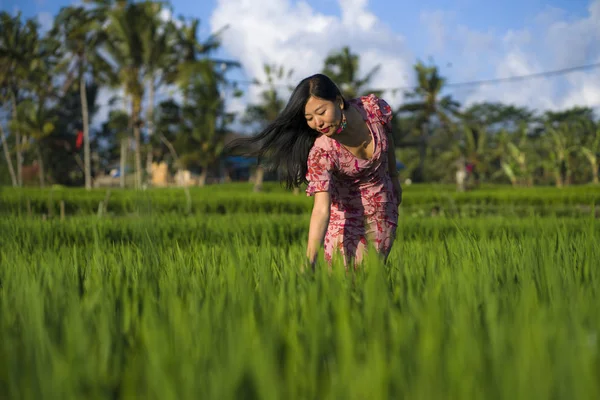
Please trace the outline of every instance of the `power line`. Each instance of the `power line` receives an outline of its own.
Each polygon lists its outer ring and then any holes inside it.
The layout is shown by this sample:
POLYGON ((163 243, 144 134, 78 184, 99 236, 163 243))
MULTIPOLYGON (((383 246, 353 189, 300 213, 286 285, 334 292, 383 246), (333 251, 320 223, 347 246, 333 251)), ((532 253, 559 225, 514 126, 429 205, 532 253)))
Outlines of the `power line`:
MULTIPOLYGON (((589 70, 600 68, 600 63, 593 64, 583 65, 572 67, 529 74, 512 76, 503 78, 497 78, 491 79, 449 83, 443 85, 446 87, 454 87, 477 86, 522 81, 539 78, 562 75, 578 71, 589 70)), ((256 80, 250 81, 241 81, 232 81, 233 83, 245 85, 265 86, 288 87, 291 85, 287 84, 275 83, 270 85, 262 83, 256 80)), ((390 91, 413 90, 418 88, 418 86, 406 86, 404 87, 382 88, 375 88, 372 90, 383 91, 390 91)))
POLYGON ((577 71, 600 68, 600 62, 595 64, 583 65, 556 70, 537 73, 500 78, 484 80, 453 83, 446 84, 445 86, 450 87, 466 86, 491 84, 507 82, 512 82, 544 77, 561 75, 577 71))

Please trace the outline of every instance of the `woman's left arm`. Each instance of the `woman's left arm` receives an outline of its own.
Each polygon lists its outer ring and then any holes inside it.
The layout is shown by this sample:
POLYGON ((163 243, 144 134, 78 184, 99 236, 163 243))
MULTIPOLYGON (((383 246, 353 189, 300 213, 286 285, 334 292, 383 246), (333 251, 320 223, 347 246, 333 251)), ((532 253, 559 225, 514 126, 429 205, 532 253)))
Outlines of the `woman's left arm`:
POLYGON ((391 178, 393 184, 394 190, 398 200, 398 207, 402 202, 402 188, 400 184, 399 177, 397 170, 395 152, 395 146, 393 136, 393 130, 387 125, 385 130, 387 134, 388 140, 388 166, 389 174, 391 178))

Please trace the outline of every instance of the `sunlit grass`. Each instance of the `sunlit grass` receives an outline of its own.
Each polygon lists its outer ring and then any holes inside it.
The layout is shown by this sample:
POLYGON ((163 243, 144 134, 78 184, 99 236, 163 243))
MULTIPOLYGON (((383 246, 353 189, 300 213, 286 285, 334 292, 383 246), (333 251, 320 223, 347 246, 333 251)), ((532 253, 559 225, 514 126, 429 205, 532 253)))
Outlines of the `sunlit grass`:
POLYGON ((44 221, 39 218, 8 218, 0 222, 0 360, 0 392, 11 398, 50 398, 241 399, 407 398, 414 399, 480 399, 597 398, 600 394, 598 340, 600 321, 598 304, 600 245, 600 222, 589 218, 472 219, 416 218, 404 220, 388 264, 382 265, 371 256, 362 270, 348 274, 336 263, 331 274, 322 262, 315 273, 303 272, 307 215, 256 216, 251 214, 199 217, 167 216, 116 219, 89 217, 44 221))
MULTIPOLYGON (((95 189, 88 192, 83 189, 42 189, 34 188, 12 189, 0 189, 0 215, 40 216, 55 217, 60 215, 62 206, 66 216, 96 215, 102 204, 102 215, 128 216, 133 215, 154 215, 174 213, 189 215, 254 213, 268 216, 274 214, 291 214, 298 215, 310 213, 313 198, 306 196, 302 189, 297 196, 273 183, 268 183, 263 193, 254 193, 249 184, 229 184, 190 188, 187 192, 181 188, 157 188, 140 191, 113 189, 95 189)), ((575 186, 559 189, 549 187, 515 188, 500 186, 485 186, 477 190, 466 192, 458 192, 450 185, 410 185, 403 188, 403 212, 407 215, 428 215, 435 210, 446 215, 459 216, 503 215, 524 217, 537 215, 550 216, 574 216, 600 214, 600 186, 575 186)))

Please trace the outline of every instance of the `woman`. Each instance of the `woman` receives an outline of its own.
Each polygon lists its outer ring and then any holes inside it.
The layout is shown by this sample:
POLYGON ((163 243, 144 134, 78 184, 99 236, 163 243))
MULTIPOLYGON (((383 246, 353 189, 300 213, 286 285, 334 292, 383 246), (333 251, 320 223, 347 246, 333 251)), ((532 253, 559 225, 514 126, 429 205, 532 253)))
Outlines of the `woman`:
POLYGON ((316 74, 302 80, 293 92, 285 108, 276 119, 255 137, 239 140, 232 146, 259 143, 258 157, 269 159, 273 168, 279 171, 289 189, 307 182, 307 196, 315 196, 310 222, 306 256, 313 267, 320 247, 324 243, 325 257, 329 264, 337 251, 344 255, 344 266, 354 261, 361 263, 367 247, 367 241, 372 240, 378 253, 386 260, 394 240, 398 221, 398 207, 402 200, 402 191, 397 175, 391 126, 392 110, 386 102, 372 94, 355 99, 345 100, 336 84, 325 75, 316 74))

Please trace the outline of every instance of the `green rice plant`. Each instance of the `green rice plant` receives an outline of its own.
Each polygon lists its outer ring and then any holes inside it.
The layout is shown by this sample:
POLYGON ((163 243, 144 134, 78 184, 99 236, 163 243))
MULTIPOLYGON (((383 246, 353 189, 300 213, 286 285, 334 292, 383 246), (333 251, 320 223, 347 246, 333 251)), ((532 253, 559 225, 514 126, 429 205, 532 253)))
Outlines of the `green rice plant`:
POLYGON ((254 215, 189 217, 168 215, 145 218, 69 218, 64 221, 11 217, 0 222, 0 390, 7 398, 38 399, 106 399, 138 397, 148 399, 338 399, 469 399, 596 398, 600 397, 598 338, 600 319, 598 308, 600 245, 599 222, 591 218, 463 219, 435 218, 402 220, 396 244, 386 266, 371 252, 360 269, 346 272, 338 260, 329 268, 321 261, 314 272, 303 269, 306 221, 293 215, 254 215))
MULTIPOLYGON (((154 243, 188 245, 199 243, 210 245, 220 245, 237 241, 240 246, 277 246, 286 248, 304 242, 307 237, 310 214, 299 215, 277 214, 270 215, 240 214, 223 215, 183 216, 179 214, 104 218, 84 217, 44 220, 40 218, 7 217, 0 220, 0 247, 14 246, 34 252, 42 244, 49 249, 59 249, 65 246, 77 246, 127 244, 135 244, 150 241, 154 243)), ((439 241, 463 235, 472 238, 510 238, 516 240, 559 229, 566 234, 578 234, 583 222, 596 234, 600 232, 600 220, 589 218, 532 217, 524 219, 492 216, 475 218, 421 217, 404 217, 399 220, 398 241, 439 241)))
MULTIPOLYGON (((234 213, 287 214, 303 214, 311 212, 312 199, 303 194, 294 195, 281 189, 263 193, 240 190, 246 186, 224 184, 190 189, 191 203, 186 197, 184 190, 172 188, 137 191, 110 189, 98 189, 90 191, 75 189, 3 189, 0 193, 0 213, 14 215, 58 215, 61 202, 67 215, 84 215, 97 214, 101 204, 108 214, 119 215, 143 215, 173 213, 190 214, 230 214, 234 213)), ((434 185, 412 185, 404 188, 402 209, 409 213, 429 213, 434 209, 442 209, 446 214, 475 216, 489 214, 499 215, 505 213, 515 216, 542 215, 556 215, 573 216, 593 213, 595 207, 600 205, 600 187, 593 186, 570 187, 561 189, 551 188, 499 188, 491 187, 469 192, 458 192, 434 185)))

